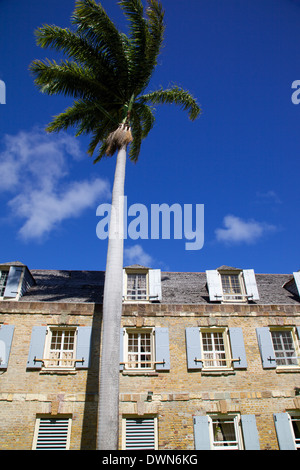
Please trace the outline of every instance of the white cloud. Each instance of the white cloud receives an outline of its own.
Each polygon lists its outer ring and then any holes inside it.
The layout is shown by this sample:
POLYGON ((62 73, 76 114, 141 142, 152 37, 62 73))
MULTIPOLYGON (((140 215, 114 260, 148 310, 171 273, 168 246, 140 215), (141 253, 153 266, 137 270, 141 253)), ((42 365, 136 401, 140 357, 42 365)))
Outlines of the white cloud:
POLYGON ((231 215, 227 215, 223 221, 225 228, 219 228, 215 230, 217 240, 222 242, 237 243, 244 242, 249 244, 254 243, 264 235, 269 232, 277 230, 275 226, 252 220, 245 221, 238 217, 231 215))
POLYGON ((150 267, 153 263, 154 261, 152 257, 144 251, 141 245, 137 244, 129 248, 125 248, 124 253, 125 262, 131 264, 138 264, 142 265, 146 267, 150 267))
POLYGON ((46 134, 43 130, 35 129, 29 132, 19 132, 16 136, 6 135, 3 140, 4 149, 0 154, 0 190, 10 192, 11 196, 8 202, 13 217, 17 217, 24 220, 18 234, 24 239, 40 239, 56 228, 59 223, 66 219, 79 216, 88 208, 99 202, 99 198, 104 199, 110 197, 109 183, 99 178, 91 180, 87 180, 68 182, 66 178, 70 176, 70 163, 84 158, 77 139, 64 133, 58 134, 46 134))

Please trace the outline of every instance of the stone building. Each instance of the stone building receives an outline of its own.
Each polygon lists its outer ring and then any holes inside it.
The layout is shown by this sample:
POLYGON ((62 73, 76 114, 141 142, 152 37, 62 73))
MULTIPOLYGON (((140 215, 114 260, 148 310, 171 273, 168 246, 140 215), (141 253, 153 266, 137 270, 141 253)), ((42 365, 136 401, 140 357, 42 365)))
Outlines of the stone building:
MULTIPOLYGON (((196 450, 207 449, 300 449, 300 273, 282 274, 257 274, 251 269, 224 266, 203 272, 166 272, 135 265, 124 269, 123 313, 120 334, 120 449, 196 450)), ((0 450, 58 448, 75 450, 95 449, 102 305, 105 272, 31 269, 19 262, 0 263, 0 407, 1 413, 0 450)))

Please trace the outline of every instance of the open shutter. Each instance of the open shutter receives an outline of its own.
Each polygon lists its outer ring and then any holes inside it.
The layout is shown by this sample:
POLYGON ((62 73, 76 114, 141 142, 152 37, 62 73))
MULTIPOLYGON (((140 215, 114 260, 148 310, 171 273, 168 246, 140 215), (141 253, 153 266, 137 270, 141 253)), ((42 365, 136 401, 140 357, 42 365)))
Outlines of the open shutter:
POLYGON ((155 328, 155 352, 156 356, 155 358, 155 362, 161 362, 156 364, 156 370, 165 371, 170 370, 170 364, 169 341, 169 332, 168 328, 158 327, 160 328, 155 328))
POLYGON ((276 368, 275 352, 274 351, 273 344, 269 328, 267 327, 260 327, 255 329, 256 331, 258 342, 260 352, 263 368, 268 369, 272 368, 276 368))
POLYGON ((200 332, 198 327, 188 327, 185 329, 186 337, 186 342, 187 362, 187 366, 188 370, 201 370, 203 366, 203 363, 194 359, 202 360, 201 341, 200 332))
POLYGON ((12 325, 1 325, 0 328, 0 370, 2 370, 7 369, 11 346, 14 330, 14 326, 12 325))
POLYGON ((290 422, 290 417, 288 413, 274 413, 274 419, 277 436, 279 446, 280 450, 296 450, 290 422))
POLYGON ((85 369, 90 366, 91 352, 91 343, 92 327, 78 327, 77 332, 76 359, 80 360, 83 359, 83 362, 76 362, 75 365, 77 369, 85 369))
POLYGON ((298 336, 298 339, 300 343, 300 326, 297 326, 296 328, 298 336))
POLYGON ((207 270, 206 272, 207 282, 210 300, 213 301, 221 301, 223 297, 223 293, 220 274, 217 270, 207 270))
POLYGON ((149 269, 149 293, 150 301, 160 301, 162 300, 161 279, 161 270, 159 269, 149 269))
POLYGON ((241 420, 243 433, 244 443, 245 450, 260 450, 259 438, 256 424, 256 420, 255 415, 241 415, 241 420))
POLYGON ((34 359, 43 359, 45 340, 47 330, 47 326, 34 326, 32 329, 31 340, 28 357, 27 364, 27 368, 34 369, 42 369, 42 361, 37 361, 34 359))
POLYGON ((193 416, 194 434, 195 450, 209 450, 211 449, 210 444, 209 425, 208 418, 205 414, 205 416, 193 416))
POLYGON ((293 272, 294 279, 296 284, 299 296, 300 296, 300 271, 298 272, 293 272))
POLYGON ((236 328, 229 328, 229 334, 231 347, 232 357, 234 359, 240 359, 240 361, 236 361, 232 362, 234 369, 242 369, 247 368, 247 362, 245 349, 243 335, 242 328, 238 327, 234 327, 236 328))
POLYGON ((15 298, 18 293, 19 283, 23 270, 23 268, 18 267, 14 266, 10 266, 6 287, 4 293, 4 297, 13 298, 15 298))
POLYGON ((123 361, 124 363, 124 340, 125 328, 120 328, 120 362, 120 366, 119 370, 122 371, 124 370, 124 364, 121 364, 123 361))
POLYGON ((249 300, 258 301, 259 299, 259 295, 256 281, 255 274, 253 269, 246 269, 248 270, 243 270, 243 274, 245 285, 247 295, 250 296, 249 300))

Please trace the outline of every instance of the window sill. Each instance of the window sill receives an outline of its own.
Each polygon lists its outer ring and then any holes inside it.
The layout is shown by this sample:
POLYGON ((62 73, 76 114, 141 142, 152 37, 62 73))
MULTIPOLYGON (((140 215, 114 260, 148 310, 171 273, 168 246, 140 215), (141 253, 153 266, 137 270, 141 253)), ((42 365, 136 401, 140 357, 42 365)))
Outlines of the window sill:
POLYGON ((41 375, 75 375, 77 374, 77 370, 73 369, 42 369, 40 372, 41 375))
POLYGON ((294 366, 296 367, 277 367, 276 369, 276 373, 299 373, 300 371, 300 367, 298 366, 294 366))
POLYGON ((222 369, 202 369, 201 374, 202 375, 217 375, 215 376, 224 375, 235 375, 236 373, 236 371, 234 369, 230 368, 222 369))
POLYGON ((122 373, 122 375, 136 376, 157 376, 159 375, 157 371, 153 370, 146 371, 142 370, 123 370, 122 373))

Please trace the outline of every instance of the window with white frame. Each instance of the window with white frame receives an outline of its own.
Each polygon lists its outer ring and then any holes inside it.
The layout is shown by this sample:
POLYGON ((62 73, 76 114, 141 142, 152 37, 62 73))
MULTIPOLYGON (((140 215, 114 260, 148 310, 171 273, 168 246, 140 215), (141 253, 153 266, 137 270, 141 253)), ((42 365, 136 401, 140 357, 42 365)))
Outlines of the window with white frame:
POLYGON ((300 358, 299 345, 295 328, 286 328, 284 329, 271 329, 271 336, 275 355, 276 365, 277 366, 289 367, 292 366, 296 367, 300 365, 300 358))
POLYGON ((68 328, 62 327, 58 328, 54 327, 49 327, 47 331, 47 336, 45 344, 45 351, 43 360, 44 364, 44 367, 51 368, 72 368, 75 366, 76 354, 76 328, 68 328))
POLYGON ((136 369, 140 370, 149 369, 154 369, 154 340, 153 329, 149 328, 139 329, 133 329, 127 328, 125 331, 125 369, 136 369))
POLYGON ((148 282, 147 279, 147 274, 145 273, 127 273, 127 300, 136 300, 134 301, 141 300, 147 300, 148 298, 148 290, 147 286, 148 282))
POLYGON ((241 431, 240 420, 239 415, 228 414, 226 415, 222 414, 216 415, 210 415, 208 420, 209 422, 209 426, 211 446, 212 450, 238 450, 243 448, 241 431))
POLYGON ((37 418, 34 436, 33 445, 33 450, 68 450, 70 444, 71 422, 71 417, 40 417, 42 418, 37 418))
POLYGON ((227 329, 201 329, 200 332, 201 336, 203 369, 218 368, 227 368, 232 366, 231 361, 230 349, 229 345, 227 329))
POLYGON ((295 412, 293 413, 288 413, 290 414, 292 430, 293 432, 293 437, 295 444, 296 449, 299 450, 300 450, 300 412, 295 412))
POLYGON ((9 271, 7 270, 1 270, 0 273, 0 297, 2 297, 4 296, 5 288, 7 283, 9 271))
POLYGON ((123 418, 122 423, 122 434, 123 442, 122 446, 124 450, 137 450, 150 449, 155 450, 158 448, 157 443, 157 417, 129 417, 127 418, 123 418))
POLYGON ((240 272, 239 274, 233 273, 221 273, 221 278, 223 294, 223 301, 246 301, 243 278, 240 272))

